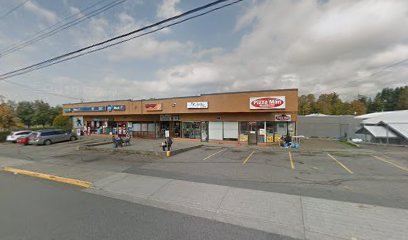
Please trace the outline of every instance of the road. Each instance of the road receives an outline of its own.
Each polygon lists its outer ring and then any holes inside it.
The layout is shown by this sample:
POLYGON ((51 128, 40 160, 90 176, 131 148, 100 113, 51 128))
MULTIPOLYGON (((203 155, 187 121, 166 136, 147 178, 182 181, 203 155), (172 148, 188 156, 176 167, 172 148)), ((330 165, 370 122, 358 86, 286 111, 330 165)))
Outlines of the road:
POLYGON ((76 187, 64 184, 18 175, 0 172, 0 239, 4 240, 25 239, 41 240, 54 239, 62 240, 69 239, 152 239, 271 239, 291 240, 291 238, 240 227, 210 220, 145 206, 87 193, 76 187))
MULTIPOLYGON (((84 139, 83 141, 54 144, 50 146, 22 146, 15 144, 0 144, 0 156, 29 160, 31 162, 19 168, 58 175, 69 173, 66 177, 76 178, 93 182, 105 174, 98 175, 96 170, 104 172, 120 172, 220 185, 320 198, 340 201, 362 203, 394 208, 408 209, 408 170, 408 148, 382 146, 366 146, 360 149, 353 148, 347 145, 333 141, 313 140, 302 145, 302 151, 295 151, 291 153, 292 163, 287 152, 283 151, 271 151, 266 148, 257 149, 253 154, 254 149, 242 147, 234 148, 227 145, 223 146, 207 146, 167 158, 129 154, 110 153, 93 151, 78 151, 77 147, 85 141, 89 141, 93 139, 84 139), (77 168, 78 175, 72 169, 77 168), (329 154, 325 149, 331 150, 329 154)), ((138 139, 135 144, 139 144, 143 140, 138 139)))

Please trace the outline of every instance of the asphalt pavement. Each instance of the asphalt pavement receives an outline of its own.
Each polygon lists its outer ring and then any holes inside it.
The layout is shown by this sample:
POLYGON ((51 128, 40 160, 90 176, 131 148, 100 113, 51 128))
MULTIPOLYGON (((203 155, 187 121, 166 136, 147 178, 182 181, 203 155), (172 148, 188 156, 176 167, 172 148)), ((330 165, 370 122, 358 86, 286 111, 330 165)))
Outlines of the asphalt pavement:
POLYGON ((4 240, 55 239, 61 240, 70 239, 95 239, 99 240, 106 239, 112 240, 119 239, 219 239, 275 239, 290 240, 291 238, 219 222, 211 220, 146 206, 83 192, 80 188, 64 184, 8 173, 0 172, 0 239, 4 240))

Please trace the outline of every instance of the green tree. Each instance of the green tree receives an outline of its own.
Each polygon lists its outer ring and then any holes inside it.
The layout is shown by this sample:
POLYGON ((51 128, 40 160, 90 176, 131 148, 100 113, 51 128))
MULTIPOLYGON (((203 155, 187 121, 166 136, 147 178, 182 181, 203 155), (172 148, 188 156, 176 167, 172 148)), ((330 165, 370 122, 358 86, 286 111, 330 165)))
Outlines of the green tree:
POLYGON ((33 121, 33 116, 34 112, 33 105, 31 102, 26 101, 22 101, 17 104, 16 111, 17 116, 22 122, 22 123, 28 127, 29 127, 32 125, 33 121))
POLYGON ((306 95, 303 95, 298 98, 298 110, 299 114, 304 115, 310 114, 311 110, 311 107, 309 103, 306 95))
POLYGON ((323 114, 336 115, 342 114, 344 110, 343 109, 343 103, 338 94, 334 92, 333 93, 327 94, 321 94, 318 99, 316 103, 316 107, 318 112, 323 114))
POLYGON ((62 106, 56 105, 58 106, 52 107, 51 106, 50 112, 52 121, 58 116, 62 114, 63 110, 62 106))
POLYGON ((397 110, 404 110, 408 109, 408 86, 403 87, 399 93, 399 95, 396 107, 397 110))
POLYGON ((41 100, 36 100, 33 104, 34 109, 33 118, 33 124, 45 126, 46 125, 51 125, 53 118, 52 114, 51 113, 51 108, 49 104, 41 100))
POLYGON ((53 121, 53 126, 56 127, 60 128, 67 129, 71 128, 71 123, 70 118, 61 114, 57 116, 56 116, 53 121))

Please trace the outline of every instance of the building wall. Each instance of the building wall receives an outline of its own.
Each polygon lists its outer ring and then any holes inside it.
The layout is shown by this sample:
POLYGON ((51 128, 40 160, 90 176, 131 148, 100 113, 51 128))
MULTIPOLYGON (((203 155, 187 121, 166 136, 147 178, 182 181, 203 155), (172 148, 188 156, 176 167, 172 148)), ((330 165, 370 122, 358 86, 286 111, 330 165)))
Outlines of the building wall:
POLYGON ((297 131, 297 135, 303 135, 307 137, 317 137, 340 138, 346 136, 348 138, 352 138, 356 137, 355 131, 357 131, 360 127, 361 119, 355 119, 354 116, 342 115, 340 116, 298 116, 297 131))
MULTIPOLYGON (((63 108, 92 107, 114 105, 126 105, 126 111, 96 112, 64 112, 64 116, 75 116, 79 115, 86 116, 108 116, 141 115, 180 114, 181 117, 185 114, 208 113, 274 113, 285 113, 295 115, 291 117, 297 118, 296 116, 298 105, 298 89, 290 89, 288 90, 278 90, 260 91, 233 93, 215 94, 205 94, 200 96, 194 97, 171 98, 150 100, 130 100, 112 101, 92 102, 82 103, 64 104, 63 108), (251 110, 249 107, 249 101, 250 97, 267 97, 270 96, 286 96, 286 108, 283 110, 251 110), (210 106, 206 109, 187 109, 187 102, 208 102, 210 106), (158 111, 146 111, 145 104, 162 104, 162 110, 158 111)), ((245 117, 249 115, 241 115, 245 117)))

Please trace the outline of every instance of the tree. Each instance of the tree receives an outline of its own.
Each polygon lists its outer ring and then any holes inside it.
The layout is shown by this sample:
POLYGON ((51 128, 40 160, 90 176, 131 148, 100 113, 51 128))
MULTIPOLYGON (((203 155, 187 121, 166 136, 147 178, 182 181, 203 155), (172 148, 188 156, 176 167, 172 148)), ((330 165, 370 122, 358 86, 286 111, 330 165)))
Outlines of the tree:
POLYGON ((396 109, 399 110, 404 110, 408 109, 408 86, 405 86, 401 91, 399 95, 399 97, 397 103, 396 109))
POLYGON ((351 113, 349 114, 353 114, 360 115, 365 114, 367 111, 366 105, 362 101, 358 100, 354 100, 350 103, 351 113))
POLYGON ((63 116, 61 113, 60 115, 56 116, 53 121, 53 126, 56 127, 60 128, 67 129, 71 128, 71 122, 69 117, 63 116))
POLYGON ((54 119, 58 116, 62 114, 63 110, 62 106, 56 105, 58 106, 52 107, 51 106, 50 113, 52 121, 52 123, 54 119))
POLYGON ((34 109, 33 120, 33 124, 42 125, 42 126, 49 125, 52 123, 53 117, 50 113, 51 113, 51 109, 48 103, 43 102, 45 101, 40 100, 36 100, 33 104, 34 109))
POLYGON ((318 99, 316 103, 316 107, 318 112, 323 114, 327 114, 336 115, 343 114, 343 103, 338 94, 334 92, 333 93, 327 94, 321 94, 318 99))
POLYGON ((0 103, 0 128, 3 129, 9 129, 18 125, 18 122, 14 111, 12 107, 6 103, 0 103))
POLYGON ((308 104, 307 97, 306 95, 303 95, 298 98, 298 110, 299 114, 304 115, 305 115, 309 114, 311 109, 310 110, 310 105, 308 104))
POLYGON ((17 104, 16 111, 17 116, 22 122, 22 123, 28 127, 29 127, 32 125, 33 121, 33 116, 34 112, 33 105, 31 102, 26 101, 22 101, 17 104))

